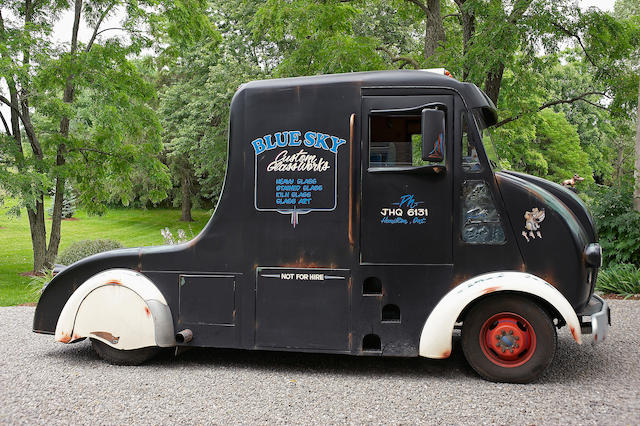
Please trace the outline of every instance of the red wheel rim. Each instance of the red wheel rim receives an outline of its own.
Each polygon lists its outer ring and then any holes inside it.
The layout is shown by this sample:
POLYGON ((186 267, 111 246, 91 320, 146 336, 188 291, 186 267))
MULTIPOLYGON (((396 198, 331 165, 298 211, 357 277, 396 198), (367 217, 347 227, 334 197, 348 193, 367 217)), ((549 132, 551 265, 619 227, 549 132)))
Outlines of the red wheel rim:
POLYGON ((488 319, 483 325, 480 332, 480 345, 485 356, 495 364, 499 366, 509 368, 521 366, 527 362, 532 356, 535 351, 536 345, 536 337, 534 329, 529 322, 518 314, 504 312, 495 315, 488 319))

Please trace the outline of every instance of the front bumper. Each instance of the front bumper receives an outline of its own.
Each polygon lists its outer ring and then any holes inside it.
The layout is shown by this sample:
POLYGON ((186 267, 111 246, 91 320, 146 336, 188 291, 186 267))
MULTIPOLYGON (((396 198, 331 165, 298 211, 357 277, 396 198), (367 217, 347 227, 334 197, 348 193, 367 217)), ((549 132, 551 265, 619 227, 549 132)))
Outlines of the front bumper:
POLYGON ((581 312, 577 314, 580 320, 582 332, 584 334, 593 334, 593 343, 603 342, 608 334, 608 330, 611 323, 610 312, 610 308, 604 299, 594 294, 589 301, 589 302, 581 312))

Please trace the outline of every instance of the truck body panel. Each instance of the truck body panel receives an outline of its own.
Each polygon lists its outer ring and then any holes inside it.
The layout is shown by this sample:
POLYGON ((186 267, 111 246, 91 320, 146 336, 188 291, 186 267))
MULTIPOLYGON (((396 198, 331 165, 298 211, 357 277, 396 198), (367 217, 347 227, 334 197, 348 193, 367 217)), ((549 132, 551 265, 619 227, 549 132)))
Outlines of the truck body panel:
POLYGON ((451 289, 478 275, 498 271, 531 272, 554 286, 577 312, 587 304, 592 293, 581 254, 596 231, 585 231, 584 212, 580 220, 556 195, 516 175, 494 174, 483 146, 480 121, 493 125, 497 116, 491 101, 474 85, 423 71, 384 71, 261 81, 244 84, 233 98, 230 114, 228 164, 223 190, 213 216, 199 235, 186 244, 115 251, 87 258, 65 269, 46 286, 34 316, 34 332, 52 333, 66 301, 81 284, 104 269, 118 268, 136 270, 155 284, 172 312, 175 331, 191 329, 194 338, 184 345, 308 351, 371 355, 417 356, 425 322, 436 305, 451 289), (444 161, 427 163, 417 149, 421 133, 420 115, 424 109, 444 110, 446 126, 440 144, 444 161), (549 250, 568 256, 561 269, 549 250))

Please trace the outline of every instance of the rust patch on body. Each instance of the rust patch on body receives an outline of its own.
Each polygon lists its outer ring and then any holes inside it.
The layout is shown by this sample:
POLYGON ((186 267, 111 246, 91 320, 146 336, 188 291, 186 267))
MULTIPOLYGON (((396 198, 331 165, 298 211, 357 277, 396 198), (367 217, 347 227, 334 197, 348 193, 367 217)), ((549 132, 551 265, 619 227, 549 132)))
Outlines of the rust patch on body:
POLYGON ((109 281, 104 284, 106 285, 122 285, 122 283, 118 280, 109 280, 109 281))
POLYGON ((298 259, 293 262, 282 264, 282 267, 291 268, 316 268, 335 269, 332 264, 329 266, 321 265, 315 262, 310 262, 305 259, 303 254, 298 259))
POLYGON ((474 275, 466 274, 458 274, 453 277, 453 278, 449 287, 451 289, 455 288, 456 287, 461 283, 466 281, 472 278, 473 276, 474 275))
POLYGON ((349 207, 348 230, 348 236, 349 244, 353 247, 355 243, 353 228, 353 223, 354 219, 353 215, 354 193, 354 166, 353 162, 354 156, 354 136, 355 112, 350 117, 350 130, 349 143, 350 147, 349 162, 349 207))
POLYGON ((575 328, 576 327, 571 326, 570 329, 571 333, 573 337, 576 342, 578 341, 578 337, 577 332, 575 328))
POLYGON ((500 287, 498 286, 493 286, 491 287, 487 287, 487 288, 483 290, 482 294, 488 294, 496 291, 500 289, 500 287))
POLYGON ((144 309, 146 314, 148 317, 151 316, 151 313, 148 307, 145 305, 144 309))
POLYGON ((95 331, 93 332, 89 333, 108 341, 113 344, 117 344, 119 340, 119 337, 113 336, 111 333, 102 331, 95 331))
POLYGON ((441 356, 443 358, 448 358, 450 356, 451 352, 451 350, 449 349, 445 351, 444 351, 441 356))
POLYGON ((71 337, 70 335, 66 333, 62 333, 62 335, 58 340, 58 341, 63 343, 67 343, 71 341, 71 337))

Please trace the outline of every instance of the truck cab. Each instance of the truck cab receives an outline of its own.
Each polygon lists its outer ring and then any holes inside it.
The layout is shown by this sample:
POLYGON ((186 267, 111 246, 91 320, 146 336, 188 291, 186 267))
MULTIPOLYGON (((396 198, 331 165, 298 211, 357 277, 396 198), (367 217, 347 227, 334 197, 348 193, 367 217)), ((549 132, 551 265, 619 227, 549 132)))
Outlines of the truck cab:
POLYGON ((45 287, 34 316, 34 332, 55 334, 58 340, 69 344, 89 337, 100 355, 115 363, 140 363, 152 355, 157 347, 192 346, 335 353, 355 355, 449 357, 456 328, 461 331, 462 348, 469 363, 483 377, 493 381, 527 382, 537 379, 554 358, 557 328, 567 326, 578 343, 587 332, 600 342, 606 335, 610 315, 606 302, 592 293, 602 258, 594 223, 583 202, 574 193, 554 183, 526 174, 492 169, 496 159, 490 148, 490 128, 498 120, 495 106, 477 86, 455 80, 442 71, 418 70, 368 72, 256 81, 240 86, 231 103, 227 170, 222 195, 210 221, 198 236, 186 244, 119 250, 92 256, 64 269, 45 287))

